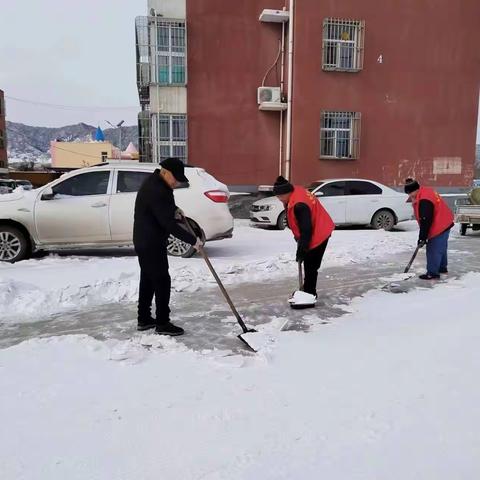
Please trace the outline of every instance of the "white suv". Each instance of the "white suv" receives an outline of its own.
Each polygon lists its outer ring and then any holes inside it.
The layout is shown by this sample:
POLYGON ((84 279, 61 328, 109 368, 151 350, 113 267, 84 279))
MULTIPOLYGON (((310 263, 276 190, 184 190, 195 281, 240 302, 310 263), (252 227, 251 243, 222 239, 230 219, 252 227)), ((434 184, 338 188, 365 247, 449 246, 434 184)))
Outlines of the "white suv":
MULTIPOLYGON (((132 245, 134 208, 137 191, 144 181, 160 165, 147 163, 117 161, 72 171, 43 187, 30 191, 18 189, 11 193, 0 196, 0 261, 15 262, 29 257, 35 249, 53 250, 79 248, 93 248, 132 245)), ((228 207, 229 192, 226 186, 218 181, 201 168, 187 167, 185 173, 190 182, 186 187, 174 190, 176 204, 182 209, 199 236, 207 241, 232 237, 233 220, 228 207)), ((194 248, 170 236, 168 250, 171 255, 188 257, 194 254, 194 248)))

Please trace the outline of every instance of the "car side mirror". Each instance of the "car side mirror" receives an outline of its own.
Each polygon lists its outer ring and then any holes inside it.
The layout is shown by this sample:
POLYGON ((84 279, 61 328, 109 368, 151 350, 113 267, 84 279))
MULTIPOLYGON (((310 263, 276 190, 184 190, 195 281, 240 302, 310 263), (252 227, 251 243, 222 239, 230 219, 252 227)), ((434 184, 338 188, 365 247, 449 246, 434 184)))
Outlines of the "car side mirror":
POLYGON ((324 196, 324 192, 322 191, 317 191, 316 193, 315 191, 315 196, 320 197, 320 196, 324 196))
POLYGON ((41 196, 41 200, 53 200, 55 196, 51 187, 48 187, 43 191, 41 196))

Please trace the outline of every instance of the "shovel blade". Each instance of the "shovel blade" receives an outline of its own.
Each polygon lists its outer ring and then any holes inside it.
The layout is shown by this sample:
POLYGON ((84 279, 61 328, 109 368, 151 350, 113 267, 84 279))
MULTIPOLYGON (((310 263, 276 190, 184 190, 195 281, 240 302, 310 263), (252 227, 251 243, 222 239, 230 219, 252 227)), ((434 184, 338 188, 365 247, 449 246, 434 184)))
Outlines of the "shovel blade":
POLYGON ((274 341, 270 335, 264 332, 258 332, 254 330, 248 331, 237 336, 251 351, 257 353, 259 352, 269 345, 274 341))

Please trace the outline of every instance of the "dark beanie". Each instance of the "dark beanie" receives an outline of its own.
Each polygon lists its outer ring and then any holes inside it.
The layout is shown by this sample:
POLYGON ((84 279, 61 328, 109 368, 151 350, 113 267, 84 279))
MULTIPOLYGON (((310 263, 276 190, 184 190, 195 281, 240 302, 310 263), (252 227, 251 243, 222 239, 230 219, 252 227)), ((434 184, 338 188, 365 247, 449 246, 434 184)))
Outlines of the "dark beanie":
POLYGON ((273 194, 276 195, 280 195, 289 193, 293 191, 294 189, 293 185, 287 180, 282 176, 279 176, 276 180, 273 187, 273 194))
POLYGON ((415 180, 411 178, 407 178, 405 181, 405 183, 404 190, 406 194, 409 194, 419 189, 420 187, 419 183, 415 180))

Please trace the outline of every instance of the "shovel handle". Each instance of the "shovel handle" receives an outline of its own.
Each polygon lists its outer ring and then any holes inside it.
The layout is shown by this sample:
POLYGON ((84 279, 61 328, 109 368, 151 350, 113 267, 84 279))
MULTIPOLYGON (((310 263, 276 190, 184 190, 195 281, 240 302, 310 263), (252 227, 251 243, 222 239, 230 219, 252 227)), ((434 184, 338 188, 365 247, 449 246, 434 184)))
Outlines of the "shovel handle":
MULTIPOLYGON (((229 295, 210 261, 210 260, 202 245, 199 249, 201 255, 205 261, 210 271, 214 277, 223 295, 236 319, 243 331, 243 333, 251 332, 255 330, 248 329, 240 315, 236 309, 229 295)), ((196 235, 189 223, 187 219, 184 216, 183 219, 184 223, 191 234, 196 235)))
POLYGON ((404 273, 408 273, 415 259, 420 248, 420 246, 417 246, 411 258, 404 271, 404 273))
POLYGON ((206 263, 210 271, 214 277, 222 293, 237 321, 244 333, 252 331, 248 329, 233 303, 229 295, 220 279, 203 247, 199 247, 199 251, 206 263))

